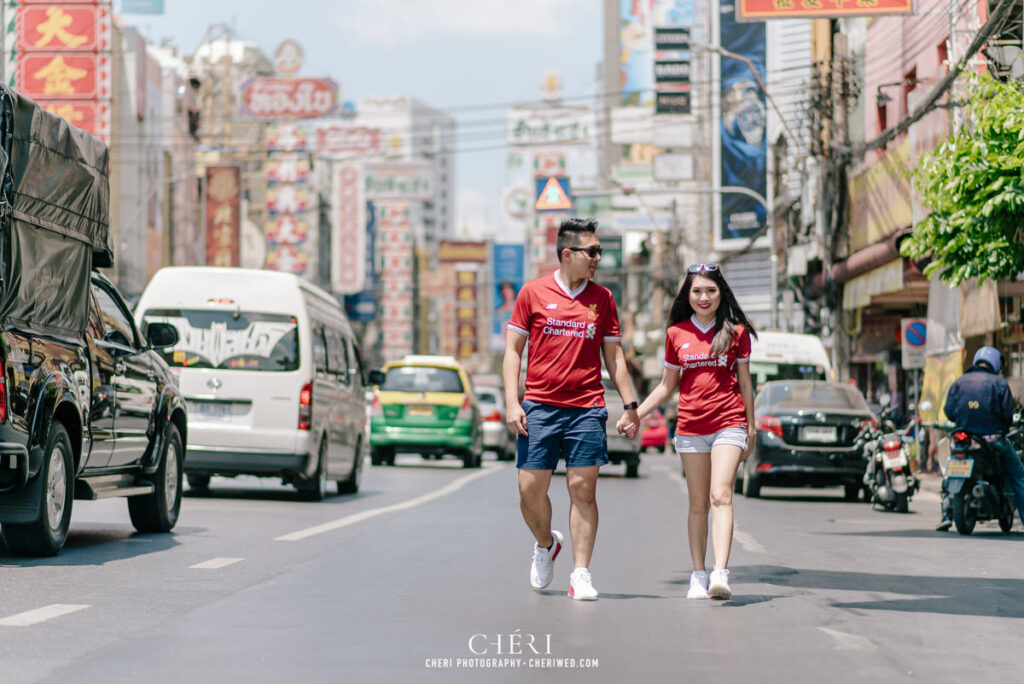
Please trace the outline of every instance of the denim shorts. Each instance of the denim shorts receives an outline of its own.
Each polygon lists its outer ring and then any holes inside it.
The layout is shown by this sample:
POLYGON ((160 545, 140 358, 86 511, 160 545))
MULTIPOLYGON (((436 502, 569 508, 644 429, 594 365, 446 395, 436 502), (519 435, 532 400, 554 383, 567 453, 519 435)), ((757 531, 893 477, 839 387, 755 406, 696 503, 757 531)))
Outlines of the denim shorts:
POLYGON ((606 426, 608 417, 607 408, 583 408, 551 406, 532 401, 523 401, 522 406, 526 414, 528 435, 519 435, 517 443, 517 468, 536 470, 555 470, 560 457, 564 456, 567 468, 604 465, 608 463, 606 426))
POLYGON ((746 428, 740 427, 733 427, 724 429, 715 433, 708 435, 693 436, 676 434, 674 438, 674 445, 677 453, 709 453, 714 445, 725 444, 737 446, 746 450, 748 443, 748 433, 746 428))

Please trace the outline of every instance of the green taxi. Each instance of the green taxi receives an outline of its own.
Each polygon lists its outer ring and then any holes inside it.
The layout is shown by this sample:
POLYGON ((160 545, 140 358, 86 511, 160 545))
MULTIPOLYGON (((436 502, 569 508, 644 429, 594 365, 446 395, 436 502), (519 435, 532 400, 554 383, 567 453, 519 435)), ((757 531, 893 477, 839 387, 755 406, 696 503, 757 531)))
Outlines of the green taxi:
POLYGON ((371 380, 375 385, 370 412, 371 463, 393 465, 396 452, 421 454, 425 458, 442 458, 446 453, 460 457, 467 468, 481 467, 483 449, 481 412, 467 372, 455 358, 450 356, 408 355, 401 360, 387 363, 381 370, 372 372, 371 380))

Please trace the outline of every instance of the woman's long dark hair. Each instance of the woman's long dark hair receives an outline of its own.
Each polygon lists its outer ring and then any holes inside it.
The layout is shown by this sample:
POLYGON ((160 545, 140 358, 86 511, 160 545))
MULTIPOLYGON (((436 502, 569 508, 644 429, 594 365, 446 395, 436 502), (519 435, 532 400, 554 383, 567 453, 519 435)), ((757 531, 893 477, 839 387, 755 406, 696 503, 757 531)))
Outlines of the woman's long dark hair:
POLYGON ((695 313, 688 299, 694 277, 702 276, 711 280, 718 286, 720 293, 720 302, 716 314, 715 331, 710 350, 711 356, 719 356, 726 353, 732 343, 737 325, 741 324, 755 340, 757 336, 753 325, 738 304, 732 291, 720 269, 712 271, 702 271, 696 274, 688 272, 671 307, 668 328, 690 318, 695 313))

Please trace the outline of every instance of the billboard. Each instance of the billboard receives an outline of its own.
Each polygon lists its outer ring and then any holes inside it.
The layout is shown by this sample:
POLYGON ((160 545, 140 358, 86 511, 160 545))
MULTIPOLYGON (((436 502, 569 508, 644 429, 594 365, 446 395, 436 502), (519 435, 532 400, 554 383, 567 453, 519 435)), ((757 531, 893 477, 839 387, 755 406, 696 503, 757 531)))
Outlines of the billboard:
MULTIPOLYGON (((767 113, 765 96, 749 66, 743 61, 722 56, 720 60, 719 124, 717 128, 719 140, 719 185, 724 186, 743 186, 765 197, 767 192, 767 158, 766 135, 767 113)), ((730 241, 747 241, 766 227, 767 210, 760 202, 744 195, 724 193, 720 197, 720 222, 715 234, 715 247, 721 248, 729 245, 730 241)), ((762 81, 766 81, 766 32, 764 23, 738 23, 734 16, 734 5, 726 3, 720 7, 719 44, 726 50, 747 57, 758 71, 762 81)))
POLYGON ((361 292, 344 296, 344 302, 346 313, 351 321, 366 322, 376 319, 377 307, 377 291, 378 277, 376 263, 376 216, 375 205, 371 202, 366 202, 366 252, 365 273, 366 285, 361 292))
POLYGON ((868 15, 912 14, 912 0, 861 0, 857 2, 846 0, 738 0, 736 16, 741 21, 762 21, 766 19, 817 18, 868 15))
POLYGON ((331 289, 338 294, 354 294, 363 290, 365 283, 366 236, 365 199, 363 195, 361 174, 358 166, 354 164, 339 164, 334 167, 332 182, 331 253, 331 289))
POLYGON ((632 0, 619 0, 619 62, 622 104, 648 106, 655 104, 656 83, 654 69, 654 62, 663 59, 689 59, 687 52, 684 57, 677 52, 688 48, 689 34, 680 32, 673 36, 671 29, 692 28, 694 21, 693 0, 649 0, 643 3, 632 0), (676 56, 667 55, 662 51, 669 50, 676 51, 676 56))
POLYGON ((512 313, 516 297, 523 284, 525 251, 523 244, 493 244, 492 255, 494 292, 490 342, 490 350, 501 351, 505 345, 505 330, 512 313))
POLYGON ((434 176, 433 167, 430 162, 386 162, 387 163, 366 163, 363 168, 365 193, 367 198, 375 200, 388 199, 404 199, 429 200, 434 198, 434 176))
POLYGON ((248 80, 242 86, 242 111, 252 117, 266 120, 316 118, 326 117, 335 112, 339 105, 337 83, 329 78, 299 78, 258 76, 248 80))
POLYGON ((206 171, 206 199, 205 203, 206 223, 206 265, 233 267, 239 266, 240 196, 240 169, 236 166, 207 166, 206 171))

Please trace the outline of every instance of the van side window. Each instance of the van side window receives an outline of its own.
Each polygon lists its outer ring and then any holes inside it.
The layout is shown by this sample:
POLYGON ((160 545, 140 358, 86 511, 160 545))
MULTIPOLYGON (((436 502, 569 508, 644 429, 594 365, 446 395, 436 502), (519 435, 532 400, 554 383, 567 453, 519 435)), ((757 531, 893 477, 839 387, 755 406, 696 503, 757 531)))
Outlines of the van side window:
POLYGON ((325 341, 323 328, 319 325, 313 325, 312 331, 314 367, 316 372, 327 372, 327 349, 325 341))
POLYGON ((350 372, 358 377, 360 385, 365 385, 366 379, 365 370, 358 347, 349 339, 346 343, 350 349, 350 354, 349 358, 350 366, 350 372))
POLYGON ((331 373, 337 377, 339 381, 345 384, 349 384, 347 351, 345 347, 344 342, 339 334, 336 330, 326 329, 325 334, 327 343, 328 361, 328 365, 331 373))

